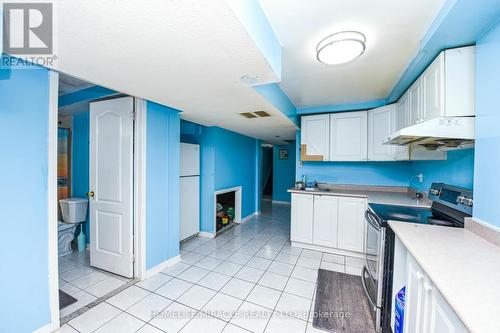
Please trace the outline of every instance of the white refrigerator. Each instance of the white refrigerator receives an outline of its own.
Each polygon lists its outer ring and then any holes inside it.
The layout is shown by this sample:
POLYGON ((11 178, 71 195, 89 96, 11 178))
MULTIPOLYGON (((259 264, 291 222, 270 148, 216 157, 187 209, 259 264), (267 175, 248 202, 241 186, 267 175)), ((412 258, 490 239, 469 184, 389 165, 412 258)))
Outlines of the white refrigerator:
POLYGON ((200 149, 199 145, 193 144, 181 143, 180 146, 180 241, 199 233, 200 223, 200 149))

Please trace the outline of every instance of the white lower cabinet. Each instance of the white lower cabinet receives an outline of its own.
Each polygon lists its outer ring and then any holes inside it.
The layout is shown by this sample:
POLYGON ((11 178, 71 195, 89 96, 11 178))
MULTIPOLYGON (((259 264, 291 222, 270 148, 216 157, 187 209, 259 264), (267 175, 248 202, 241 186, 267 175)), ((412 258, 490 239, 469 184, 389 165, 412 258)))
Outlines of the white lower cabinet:
POLYGON ((364 216, 367 204, 366 199, 362 198, 348 197, 339 197, 339 205, 338 237, 338 248, 345 250, 359 252, 363 252, 364 244, 365 221, 364 216))
POLYGON ((367 202, 365 198, 333 196, 334 195, 304 194, 292 193, 291 212, 291 241, 295 242, 312 245, 325 248, 342 250, 352 252, 363 253, 364 249, 364 237, 365 225, 364 214, 367 206, 367 202))
POLYGON ((313 244, 321 246, 336 248, 337 246, 338 218, 338 197, 322 195, 316 195, 314 198, 313 239, 313 244))
POLYGON ((464 325, 455 313, 451 307, 442 296, 422 269, 411 255, 407 256, 407 270, 406 293, 404 323, 404 333, 464 333, 468 332, 464 325))
POLYGON ((313 195, 305 194, 299 194, 293 193, 291 203, 291 241, 306 243, 312 243, 313 239, 313 227, 314 199, 313 195))

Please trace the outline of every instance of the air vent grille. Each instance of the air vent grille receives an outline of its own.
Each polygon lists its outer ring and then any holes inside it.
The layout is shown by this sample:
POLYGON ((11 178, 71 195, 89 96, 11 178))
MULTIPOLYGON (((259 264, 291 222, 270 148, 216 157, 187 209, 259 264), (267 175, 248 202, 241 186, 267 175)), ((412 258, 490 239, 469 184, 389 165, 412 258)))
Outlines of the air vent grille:
POLYGON ((257 111, 253 112, 244 112, 239 114, 244 117, 249 119, 252 118, 258 118, 269 117, 272 115, 265 111, 257 111))
POLYGON ((245 113, 240 113, 240 115, 246 118, 256 118, 258 117, 254 114, 249 112, 243 112, 245 113))
POLYGON ((271 115, 265 111, 257 111, 255 112, 254 112, 257 116, 262 117, 268 117, 271 115))

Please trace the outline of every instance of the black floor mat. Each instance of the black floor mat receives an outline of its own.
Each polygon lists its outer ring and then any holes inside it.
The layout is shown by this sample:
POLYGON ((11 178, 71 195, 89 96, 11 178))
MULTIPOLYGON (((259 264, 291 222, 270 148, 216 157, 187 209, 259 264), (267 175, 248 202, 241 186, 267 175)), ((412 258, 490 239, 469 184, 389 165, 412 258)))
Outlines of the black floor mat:
POLYGON ((77 299, 68 294, 63 291, 59 289, 59 308, 60 310, 68 306, 77 302, 77 299))
POLYGON ((318 280, 314 310, 313 327, 330 332, 366 333, 375 332, 368 302, 364 293, 360 277, 352 275, 320 269, 318 275, 318 280))

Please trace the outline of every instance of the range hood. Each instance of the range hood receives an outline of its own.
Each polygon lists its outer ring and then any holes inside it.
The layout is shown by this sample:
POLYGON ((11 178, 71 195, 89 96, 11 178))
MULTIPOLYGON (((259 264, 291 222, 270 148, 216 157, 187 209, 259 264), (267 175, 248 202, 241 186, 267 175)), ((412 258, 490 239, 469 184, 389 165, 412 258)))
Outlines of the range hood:
POLYGON ((439 148, 453 148, 462 147, 473 143, 475 136, 475 117, 439 117, 402 129, 390 136, 383 144, 401 145, 416 144, 430 150, 435 150, 439 148))

